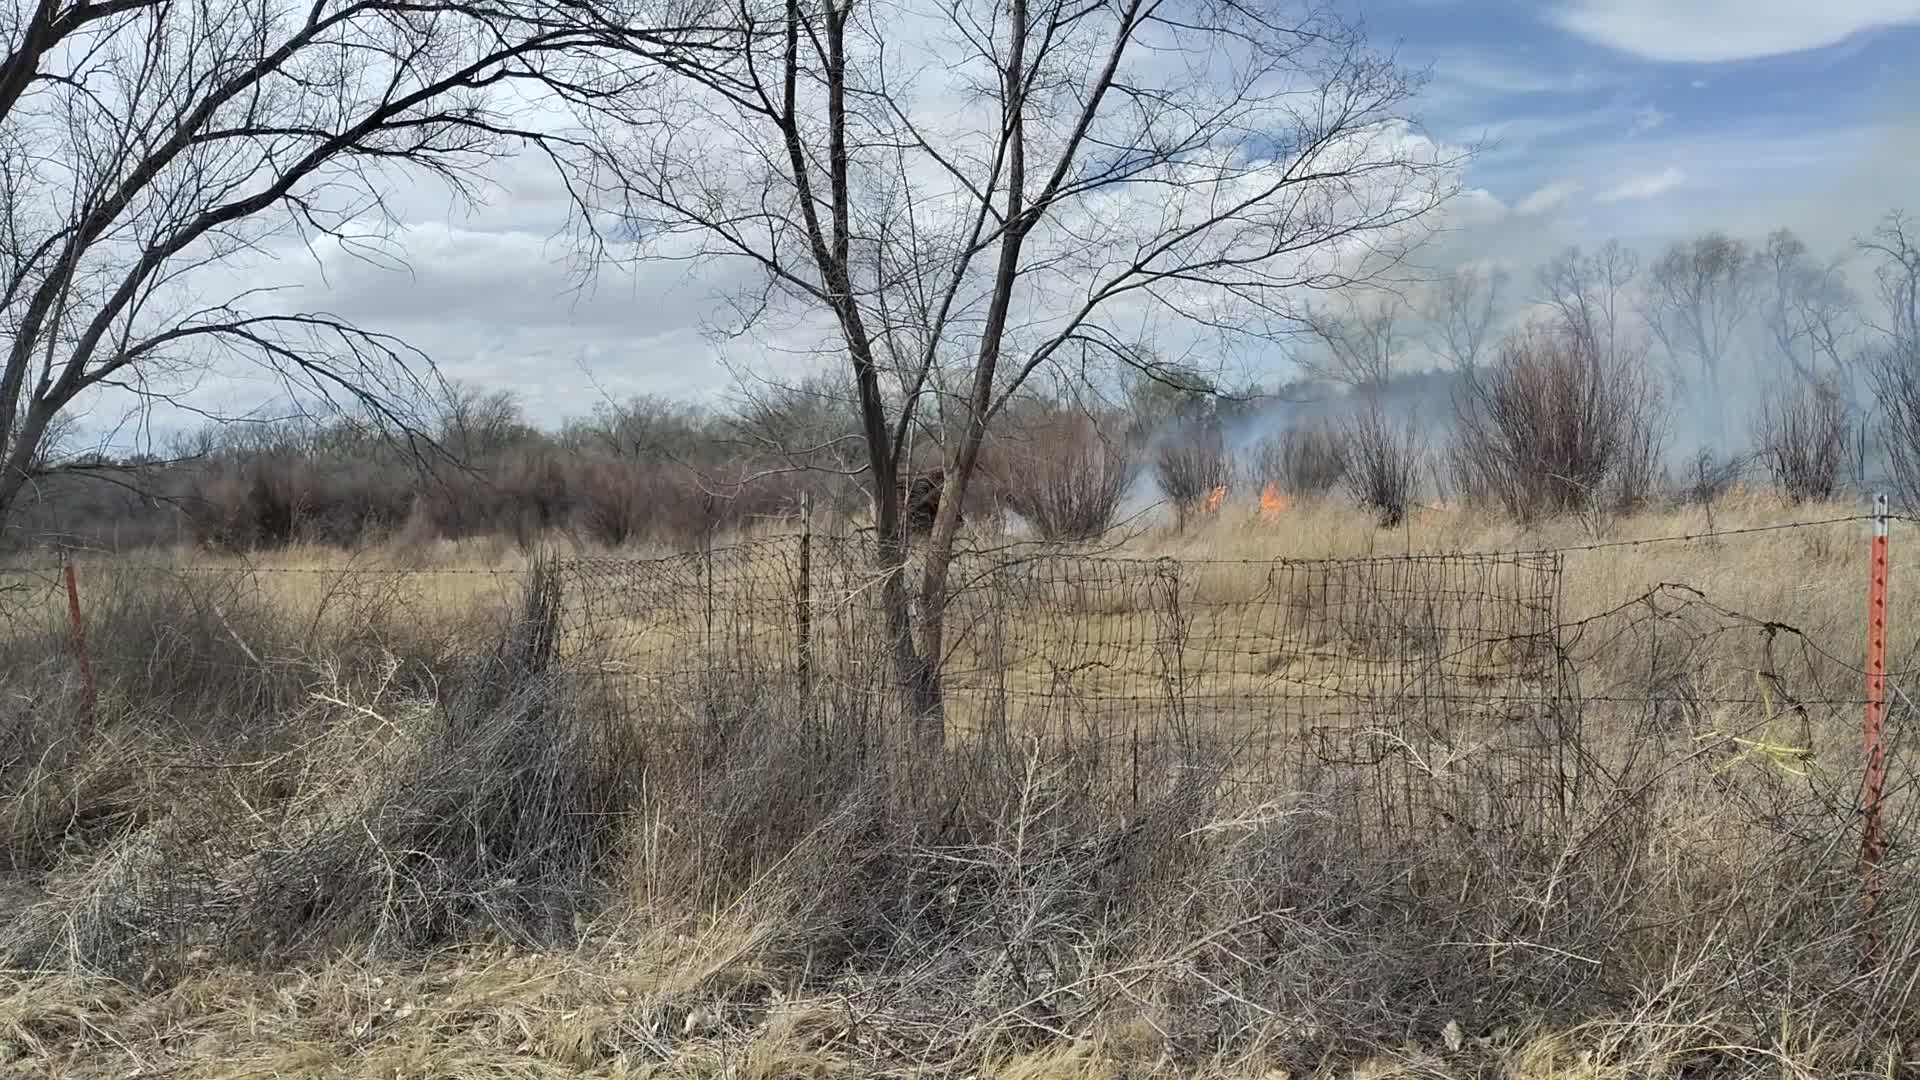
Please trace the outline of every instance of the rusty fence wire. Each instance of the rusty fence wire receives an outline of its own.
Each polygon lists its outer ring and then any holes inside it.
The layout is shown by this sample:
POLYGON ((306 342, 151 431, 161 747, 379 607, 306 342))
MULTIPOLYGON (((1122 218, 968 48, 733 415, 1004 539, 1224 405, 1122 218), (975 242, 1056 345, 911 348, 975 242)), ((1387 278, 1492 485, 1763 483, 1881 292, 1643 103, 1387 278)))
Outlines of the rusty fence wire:
MULTIPOLYGON (((951 744, 1069 758, 1122 807, 1157 798, 1199 764, 1258 799, 1308 801, 1365 837, 1453 831, 1494 846, 1537 834, 1539 821, 1595 844, 1674 791, 1719 806, 1750 835, 1827 836, 1838 859, 1859 836, 1863 639, 1857 620, 1812 624, 1780 610, 1741 611, 1710 589, 1672 582, 1641 591, 1607 589, 1601 558, 1628 544, 1714 544, 1715 558, 1733 568, 1796 536, 1844 547, 1865 536, 1855 517, 1698 537, 1665 537, 1544 550, 1298 560, 1125 558, 1023 543, 959 553, 951 567, 938 668, 943 725, 951 744)), ((872 541, 863 537, 791 534, 662 557, 561 557, 560 673, 590 684, 629 719, 668 736, 731 730, 773 715, 838 753, 864 755, 909 727, 872 541)), ((351 664, 380 665, 389 627, 414 631, 455 610, 510 611, 525 568, 193 566, 101 558, 85 565, 78 579, 86 642, 105 695, 131 675, 160 688, 224 676, 256 686, 263 709, 351 664), (309 645, 329 634, 363 651, 320 659, 309 645)), ((1885 733, 1890 874, 1904 864, 1914 815, 1913 676, 1920 672, 1920 620, 1897 568, 1885 733)), ((75 647, 60 564, 0 568, 0 637, 23 658, 75 647)), ((1851 594, 1826 606, 1850 612, 1851 594)))
MULTIPOLYGON (((963 744, 1038 746, 1071 753, 1124 804, 1154 797, 1176 763, 1219 762, 1223 780, 1277 796, 1304 795, 1366 836, 1464 829, 1488 844, 1531 834, 1542 817, 1603 829, 1622 804, 1681 786, 1766 802, 1741 811, 1785 828, 1851 830, 1861 693, 1857 643, 1814 637, 1793 626, 1728 609, 1686 585, 1661 586, 1598 611, 1566 612, 1561 589, 1569 554, 1554 550, 1304 560, 1129 559, 1018 545, 959 554, 951 567, 938 668, 945 732, 963 744)), ((659 559, 566 559, 568 639, 634 718, 670 730, 733 724, 754 711, 801 712, 818 738, 856 754, 907 725, 874 552, 863 538, 780 536, 659 559)))

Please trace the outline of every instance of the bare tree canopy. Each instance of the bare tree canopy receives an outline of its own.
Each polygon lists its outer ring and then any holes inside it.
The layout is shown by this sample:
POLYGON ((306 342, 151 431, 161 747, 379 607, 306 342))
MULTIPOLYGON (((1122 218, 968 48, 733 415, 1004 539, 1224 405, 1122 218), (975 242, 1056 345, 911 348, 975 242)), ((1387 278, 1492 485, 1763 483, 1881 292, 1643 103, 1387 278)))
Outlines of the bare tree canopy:
POLYGON ((1848 365, 1847 343, 1854 330, 1854 298, 1838 258, 1821 264, 1810 257, 1807 245, 1793 231, 1783 228, 1772 231, 1758 257, 1769 294, 1764 313, 1767 332, 1777 359, 1787 370, 1776 372, 1779 377, 1792 376, 1805 383, 1819 380, 1821 367, 1837 371, 1848 365))
POLYGON ((462 196, 474 193, 486 163, 530 147, 559 152, 552 135, 524 121, 533 93, 572 86, 567 72, 589 50, 617 42, 624 51, 650 53, 673 45, 672 33, 632 30, 625 17, 590 0, 323 0, 297 5, 231 0, 30 0, 0 18, 0 312, 9 336, 0 387, 0 510, 13 500, 56 421, 88 393, 117 388, 147 401, 175 390, 217 358, 257 364, 306 397, 345 399, 380 412, 418 389, 423 360, 399 342, 323 313, 276 310, 260 269, 323 238, 361 256, 395 258, 384 242, 394 222, 387 194, 401 175, 438 178, 462 196))
POLYGON ((1429 290, 1420 306, 1420 312, 1427 325, 1431 348, 1457 371, 1466 372, 1476 368, 1491 339, 1510 274, 1505 268, 1468 266, 1456 269, 1444 275, 1429 290))
POLYGON ((1682 359, 1691 359, 1709 395, 1719 399, 1727 354, 1743 321, 1749 316, 1758 283, 1752 254, 1745 242, 1713 230, 1687 243, 1674 243, 1651 267, 1647 284, 1645 314, 1649 326, 1676 365, 1673 374, 1677 383, 1683 383, 1687 374, 1677 366, 1682 359))
POLYGON ((1877 263, 1874 272, 1882 314, 1872 325, 1896 352, 1920 357, 1920 226, 1904 211, 1896 210, 1887 214, 1871 234, 1857 242, 1859 250, 1877 263))
MULTIPOLYGON (((758 284, 738 307, 745 325, 785 312, 830 342, 854 371, 884 564, 904 566, 906 540, 894 478, 920 412, 944 413, 947 497, 928 544, 921 595, 921 643, 912 645, 905 588, 893 573, 887 603, 901 663, 927 684, 940 651, 945 576, 966 491, 994 416, 1037 370, 1096 359, 1139 366, 1154 341, 1175 335, 1269 338, 1299 329, 1305 292, 1359 282, 1394 264, 1455 185, 1453 161, 1416 133, 1401 116, 1417 80, 1367 48, 1360 32, 1328 10, 1191 0, 959 0, 953 3, 740 3, 731 11, 733 49, 679 66, 685 80, 632 95, 605 123, 607 179, 650 254, 693 259, 736 258, 758 270, 758 284)), ((937 710, 938 686, 923 684, 921 707, 937 710)))
POLYGON ((1325 306, 1313 312, 1309 319, 1318 354, 1303 361, 1303 367, 1316 377, 1349 386, 1363 393, 1378 394, 1386 387, 1413 340, 1407 304, 1396 292, 1344 292, 1337 306, 1325 306))
POLYGON ((1540 301, 1551 308, 1559 325, 1579 340, 1581 349, 1612 362, 1637 348, 1624 326, 1640 276, 1639 256, 1613 239, 1589 254, 1574 246, 1564 250, 1535 273, 1540 301))

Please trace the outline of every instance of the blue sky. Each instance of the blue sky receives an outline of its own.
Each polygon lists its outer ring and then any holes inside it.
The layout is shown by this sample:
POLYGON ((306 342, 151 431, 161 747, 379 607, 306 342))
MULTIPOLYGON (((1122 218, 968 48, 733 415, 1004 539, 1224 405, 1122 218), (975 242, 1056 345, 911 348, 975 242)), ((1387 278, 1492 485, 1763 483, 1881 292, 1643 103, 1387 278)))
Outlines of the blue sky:
POLYGON ((1377 40, 1433 75, 1419 109, 1430 132, 1447 141, 1490 140, 1467 177, 1508 207, 1552 211, 1565 232, 1649 241, 1705 224, 1750 231, 1770 214, 1819 235, 1855 226, 1856 211, 1878 212, 1900 201, 1919 205, 1915 101, 1920 101, 1920 5, 1910 0, 1833 0, 1804 6, 1771 0, 1587 0, 1583 3, 1520 3, 1513 0, 1375 0, 1357 8, 1377 40), (1870 199, 1885 196, 1877 207, 1821 205, 1870 199))
MULTIPOLYGON (((1566 246, 1618 237, 1648 254, 1677 239, 1718 227, 1756 241, 1777 225, 1793 226, 1819 254, 1837 254, 1891 207, 1920 208, 1920 0, 1552 0, 1332 0, 1363 16, 1374 44, 1433 74, 1414 110, 1433 139, 1453 145, 1487 141, 1464 177, 1468 191, 1447 211, 1448 232, 1424 258, 1435 269, 1491 259, 1507 264, 1524 289, 1534 267, 1566 246)), ((748 279, 707 263, 660 263, 604 272, 583 292, 555 235, 567 216, 563 190, 532 166, 505 172, 485 206, 454 210, 442 194, 401 198, 405 273, 329 257, 324 271, 293 265, 305 302, 400 336, 429 353, 449 375, 520 392, 533 419, 546 424, 587 411, 599 398, 644 393, 699 398, 725 393, 740 366, 778 363, 779 351, 763 342, 719 343, 712 334, 718 293, 739 289, 748 279)), ((273 385, 228 383, 227 401, 261 400, 273 385)))

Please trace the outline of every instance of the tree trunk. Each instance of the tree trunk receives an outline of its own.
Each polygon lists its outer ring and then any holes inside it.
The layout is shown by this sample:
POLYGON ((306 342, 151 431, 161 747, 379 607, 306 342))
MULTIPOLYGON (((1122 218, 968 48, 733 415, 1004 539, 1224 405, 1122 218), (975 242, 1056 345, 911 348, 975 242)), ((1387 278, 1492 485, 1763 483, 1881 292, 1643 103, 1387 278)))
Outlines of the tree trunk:
POLYGON ((4 450, 4 463, 0 465, 0 529, 4 529, 16 501, 28 481, 43 439, 56 411, 37 401, 31 404, 18 427, 10 432, 10 444, 0 444, 0 450, 4 450))

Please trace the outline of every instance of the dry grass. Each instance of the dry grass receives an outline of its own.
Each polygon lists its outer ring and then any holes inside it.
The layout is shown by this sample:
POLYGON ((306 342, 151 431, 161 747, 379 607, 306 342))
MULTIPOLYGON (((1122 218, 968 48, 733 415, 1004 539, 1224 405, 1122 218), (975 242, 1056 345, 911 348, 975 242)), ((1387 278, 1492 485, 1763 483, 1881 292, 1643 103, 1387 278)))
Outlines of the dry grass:
MULTIPOLYGON (((1693 740, 1697 729, 1752 731, 1790 710, 1746 704, 1759 690, 1811 698, 1853 678, 1865 569, 1863 523, 1729 537, 1730 530, 1854 512, 1742 492, 1716 506, 1531 527, 1434 506, 1383 532, 1363 513, 1311 503, 1274 518, 1233 502, 1211 520, 1128 539, 1118 555, 1219 561, 1186 583, 1203 605, 1180 631, 1197 659, 1181 693, 1136 715, 1204 700, 1231 665, 1207 643, 1246 635, 1265 560, 1446 550, 1533 549, 1698 532, 1697 541, 1568 552, 1560 601, 1564 622, 1613 611, 1669 581, 1705 595, 1654 594, 1645 617, 1581 639, 1578 714, 1556 718, 1555 746, 1487 744, 1442 755, 1393 715, 1373 719, 1421 754, 1420 770, 1282 756, 1250 787, 1220 737, 1168 740, 1117 772, 1099 731, 1038 726, 1061 676, 1015 646, 1053 640, 1108 669, 1076 680, 1078 724, 1099 720, 1102 695, 1165 674, 1167 631, 1133 632, 1157 602, 1150 590, 1061 589, 956 655, 959 669, 997 669, 1037 709, 1029 723, 956 718, 975 733, 933 758, 903 753, 891 702, 851 691, 862 636, 840 580, 817 596, 821 681, 811 702, 739 661, 788 650, 790 597, 774 596, 760 638, 732 628, 704 655, 705 613, 660 609, 622 614, 620 657, 554 634, 575 629, 517 574, 389 574, 390 569, 520 570, 515 548, 469 543, 406 553, 282 552, 259 575, 197 557, 184 575, 107 560, 82 564, 102 693, 93 715, 81 710, 64 635, 62 597, 40 578, 20 579, 0 696, 0 1076, 466 1076, 855 1077, 1410 1077, 1903 1076, 1920 1067, 1910 973, 1917 961, 1904 753, 1895 754, 1896 834, 1882 966, 1860 967, 1849 780, 1857 709, 1815 710, 1807 724, 1817 768, 1693 740), (1659 712, 1602 705, 1616 686, 1692 703, 1692 729, 1663 733, 1659 712), (689 678, 636 709, 619 681, 669 661, 689 678), (1786 623, 1835 656, 1768 655, 1764 625, 1786 623)), ((1896 581, 1894 668, 1911 668, 1920 613, 1896 581)), ((775 569, 771 544, 740 575, 775 569)))
MULTIPOLYGON (((802 1080, 869 1075, 873 1037, 841 1000, 773 997, 749 1007, 715 1008, 669 989, 683 974, 667 961, 608 947, 555 955, 482 948, 440 953, 400 971, 340 961, 306 972, 271 975, 216 970, 148 996, 115 983, 73 975, 15 976, 0 983, 0 1066, 10 1074, 92 1078, 151 1076, 228 1080, 321 1076, 383 1080, 450 1077, 802 1080)), ((972 1074, 997 1080, 1108 1080, 1144 1076, 1193 1076, 1223 1080, 1441 1078, 1474 1075, 1462 1062, 1510 1080, 1618 1080, 1682 1072, 1689 1060, 1713 1051, 1711 1030, 1649 1019, 1646 1025, 1595 1024, 1560 1033, 1474 1039, 1466 1053, 1449 1051, 1444 1032, 1421 1033, 1372 1060, 1296 1073, 1257 1054, 1218 1057, 1179 1069, 1162 1057, 1150 1025, 1119 1025, 1069 1043, 992 1055, 972 1074)), ((1789 1019, 1773 1044, 1744 1048, 1776 1076, 1821 1077, 1816 1033, 1795 1031, 1789 1019)))

